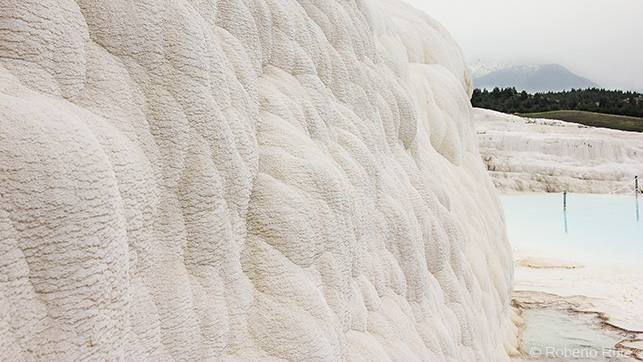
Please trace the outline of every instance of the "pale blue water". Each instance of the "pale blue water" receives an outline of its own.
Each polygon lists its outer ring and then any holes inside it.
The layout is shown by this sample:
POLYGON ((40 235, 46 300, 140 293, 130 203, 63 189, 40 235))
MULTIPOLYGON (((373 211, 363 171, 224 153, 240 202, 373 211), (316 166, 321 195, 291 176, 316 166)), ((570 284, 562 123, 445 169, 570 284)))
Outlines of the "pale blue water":
POLYGON ((567 194, 567 210, 563 212, 563 193, 558 194, 522 194, 501 196, 506 218, 509 239, 514 247, 555 252, 561 259, 568 255, 571 260, 589 260, 607 263, 639 261, 643 260, 643 221, 639 220, 643 217, 643 196, 611 195, 567 194))

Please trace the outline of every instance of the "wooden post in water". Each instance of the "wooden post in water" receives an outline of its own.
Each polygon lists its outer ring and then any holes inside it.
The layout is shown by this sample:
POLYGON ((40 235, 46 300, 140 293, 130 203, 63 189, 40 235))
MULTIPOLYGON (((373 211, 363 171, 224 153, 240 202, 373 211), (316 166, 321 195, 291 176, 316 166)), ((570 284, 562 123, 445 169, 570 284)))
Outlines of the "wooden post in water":
POLYGON ((568 231, 568 226, 566 212, 566 198, 567 192, 565 189, 563 192, 563 208, 564 220, 565 232, 567 235, 568 231))
POLYGON ((635 193, 636 211, 636 218, 637 222, 640 222, 639 209, 638 197, 639 191, 638 180, 638 176, 635 176, 635 193))

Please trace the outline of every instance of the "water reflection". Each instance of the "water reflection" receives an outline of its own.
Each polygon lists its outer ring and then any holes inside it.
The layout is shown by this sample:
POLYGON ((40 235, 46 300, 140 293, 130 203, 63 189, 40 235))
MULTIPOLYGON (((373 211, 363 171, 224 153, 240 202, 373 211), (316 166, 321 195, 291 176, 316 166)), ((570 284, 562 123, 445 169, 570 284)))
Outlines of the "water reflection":
POLYGON ((639 188, 639 181, 638 176, 635 176, 635 189, 636 207, 636 218, 637 222, 640 222, 639 214, 639 210, 638 199, 639 192, 641 192, 643 193, 639 188))

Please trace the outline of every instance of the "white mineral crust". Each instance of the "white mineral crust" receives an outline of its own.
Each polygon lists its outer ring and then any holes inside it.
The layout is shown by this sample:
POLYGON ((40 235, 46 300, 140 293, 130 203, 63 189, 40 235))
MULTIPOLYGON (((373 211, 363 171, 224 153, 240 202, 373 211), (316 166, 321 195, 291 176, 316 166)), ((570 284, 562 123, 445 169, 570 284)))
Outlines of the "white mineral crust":
POLYGON ((403 2, 391 0, 356 1, 310 0, 1 0, 0 5, 0 359, 62 361, 88 359, 164 360, 229 359, 456 361, 504 360, 515 350, 515 331, 510 303, 513 276, 511 251, 506 237, 501 205, 479 155, 469 96, 473 88, 459 48, 443 26, 403 2))
MULTIPOLYGON (((554 120, 525 118, 484 109, 475 109, 474 114, 480 150, 495 185, 502 192, 561 192, 565 190, 578 193, 608 193, 633 194, 635 176, 643 177, 643 133, 623 131, 591 127, 573 123, 554 120)), ((643 189, 643 179, 638 186, 643 189)))

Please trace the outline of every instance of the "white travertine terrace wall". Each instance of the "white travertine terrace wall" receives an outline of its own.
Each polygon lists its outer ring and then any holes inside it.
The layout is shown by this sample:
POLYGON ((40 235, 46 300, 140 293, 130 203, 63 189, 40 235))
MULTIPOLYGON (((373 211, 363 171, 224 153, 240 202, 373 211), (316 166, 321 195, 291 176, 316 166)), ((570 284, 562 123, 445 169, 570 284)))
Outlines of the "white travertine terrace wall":
POLYGON ((503 192, 561 192, 565 190, 578 193, 623 193, 634 194, 634 176, 643 177, 643 134, 639 133, 591 127, 578 124, 554 120, 525 118, 484 109, 474 109, 480 151, 496 187, 503 192))
POLYGON ((400 1, 268 0, 3 0, 0 4, 0 358, 7 360, 145 359, 320 360, 502 360, 515 351, 515 332, 510 305, 512 264, 500 203, 478 153, 469 96, 473 88, 459 49, 442 25, 400 1))

